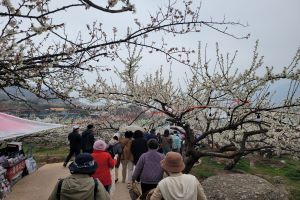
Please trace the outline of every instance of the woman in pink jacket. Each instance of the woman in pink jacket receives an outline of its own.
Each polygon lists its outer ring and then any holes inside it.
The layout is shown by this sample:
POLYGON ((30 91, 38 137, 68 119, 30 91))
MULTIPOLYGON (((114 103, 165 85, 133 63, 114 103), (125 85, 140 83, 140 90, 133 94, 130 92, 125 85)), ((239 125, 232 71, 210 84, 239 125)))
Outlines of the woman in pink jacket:
POLYGON ((98 140, 94 143, 93 147, 94 151, 93 150, 92 156, 96 162, 98 166, 95 173, 91 177, 98 178, 103 185, 104 185, 105 189, 109 192, 111 184, 112 184, 112 180, 110 172, 110 168, 111 169, 115 166, 116 162, 106 150, 107 144, 102 140, 98 140))

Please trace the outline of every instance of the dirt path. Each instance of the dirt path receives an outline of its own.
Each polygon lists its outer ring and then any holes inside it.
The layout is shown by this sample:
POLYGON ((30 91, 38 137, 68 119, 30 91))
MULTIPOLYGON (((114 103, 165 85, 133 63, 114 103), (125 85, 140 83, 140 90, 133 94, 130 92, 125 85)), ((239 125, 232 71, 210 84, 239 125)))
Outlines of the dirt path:
MULTIPOLYGON (((7 200, 47 200, 55 185, 58 179, 58 178, 62 178, 68 176, 69 172, 68 168, 62 167, 62 163, 57 163, 53 164, 49 164, 45 165, 37 170, 37 171, 30 175, 26 176, 18 182, 13 186, 12 191, 6 199, 7 200)), ((116 189, 111 199, 114 200, 130 200, 129 194, 125 184, 117 182, 116 189)), ((121 167, 119 170, 121 171, 121 167)), ((118 179, 121 180, 121 178, 118 179)))

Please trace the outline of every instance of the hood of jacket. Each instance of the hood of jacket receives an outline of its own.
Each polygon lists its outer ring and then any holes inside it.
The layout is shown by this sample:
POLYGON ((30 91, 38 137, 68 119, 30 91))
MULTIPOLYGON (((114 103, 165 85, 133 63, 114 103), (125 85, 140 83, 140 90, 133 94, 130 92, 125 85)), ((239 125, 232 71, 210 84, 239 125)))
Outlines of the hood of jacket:
POLYGON ((75 200, 90 199, 86 197, 91 197, 92 200, 93 199, 94 193, 94 182, 93 178, 88 175, 84 174, 73 174, 68 177, 64 179, 61 190, 61 195, 62 199, 71 199, 75 200))
POLYGON ((112 145, 112 146, 120 142, 117 140, 111 139, 108 143, 108 145, 112 145))

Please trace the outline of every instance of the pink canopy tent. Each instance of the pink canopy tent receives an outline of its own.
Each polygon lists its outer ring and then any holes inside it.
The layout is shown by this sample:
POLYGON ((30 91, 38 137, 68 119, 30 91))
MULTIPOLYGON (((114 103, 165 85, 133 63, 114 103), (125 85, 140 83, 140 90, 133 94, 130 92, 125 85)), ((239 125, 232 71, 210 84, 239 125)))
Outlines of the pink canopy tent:
POLYGON ((40 131, 61 127, 63 125, 57 124, 45 123, 36 121, 19 118, 14 116, 3 113, 0 113, 0 141, 2 140, 16 137, 21 136, 29 135, 40 131))

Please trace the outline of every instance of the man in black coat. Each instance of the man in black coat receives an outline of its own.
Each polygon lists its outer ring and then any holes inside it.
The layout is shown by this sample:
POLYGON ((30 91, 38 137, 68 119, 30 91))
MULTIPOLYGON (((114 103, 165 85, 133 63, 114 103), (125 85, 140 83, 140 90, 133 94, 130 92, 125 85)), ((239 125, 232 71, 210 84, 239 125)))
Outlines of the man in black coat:
POLYGON ((146 142, 150 140, 150 139, 154 139, 158 140, 157 136, 156 135, 155 129, 151 129, 149 134, 145 137, 146 142))
POLYGON ((139 130, 138 130, 134 132, 133 136, 134 140, 132 141, 131 150, 132 155, 133 153, 134 161, 133 160, 135 166, 136 165, 139 159, 142 154, 147 152, 148 150, 147 143, 143 136, 143 132, 139 130))
POLYGON ((88 125, 86 130, 83 132, 82 133, 82 142, 81 140, 82 147, 82 151, 88 153, 92 153, 93 151, 93 145, 95 141, 94 134, 94 127, 91 123, 90 125, 88 125))
POLYGON ((69 153, 64 162, 63 166, 66 167, 67 164, 73 155, 75 154, 75 158, 80 152, 81 146, 81 135, 79 133, 79 127, 78 125, 74 125, 73 127, 73 131, 68 135, 69 145, 70 143, 70 148, 69 153))

